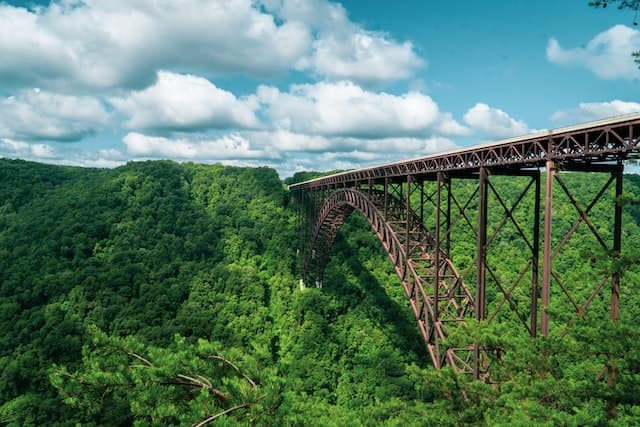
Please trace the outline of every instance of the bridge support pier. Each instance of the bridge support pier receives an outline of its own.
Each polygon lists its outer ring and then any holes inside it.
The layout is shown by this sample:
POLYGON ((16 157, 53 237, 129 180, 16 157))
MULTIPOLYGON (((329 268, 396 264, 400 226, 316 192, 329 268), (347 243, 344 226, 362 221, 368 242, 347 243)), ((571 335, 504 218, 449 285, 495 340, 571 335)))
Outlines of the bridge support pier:
POLYGON ((587 165, 567 163, 563 164, 547 160, 547 169, 544 215, 543 258, 543 271, 541 295, 540 333, 546 336, 551 333, 550 328, 549 308, 552 303, 557 304, 559 299, 551 297, 551 286, 557 286, 560 295, 566 297, 575 312, 575 316, 566 324, 560 335, 565 336, 578 318, 583 318, 587 309, 593 304, 609 279, 611 280, 610 319, 615 321, 619 318, 620 282, 619 262, 622 234, 622 206, 621 201, 624 165, 619 159, 616 164, 587 165), (599 280, 582 303, 558 272, 553 268, 554 260, 563 254, 563 250, 582 224, 590 230, 586 235, 596 240, 590 259, 592 274, 591 280, 599 280), (561 175, 560 169, 565 170, 609 175, 609 179, 600 188, 596 195, 580 203, 561 175), (553 238, 553 186, 555 182, 559 188, 558 195, 565 197, 576 210, 578 217, 570 228, 564 232, 564 236, 554 245, 553 238), (590 214, 595 206, 603 201, 612 184, 614 184, 613 232, 608 243, 601 230, 597 229, 591 221, 590 214), (596 265, 603 262, 607 263, 609 267, 601 267, 605 273, 598 272, 596 265))
MULTIPOLYGON (((475 317, 478 322, 485 320, 486 312, 486 279, 487 257, 487 213, 488 209, 487 192, 487 168, 481 167, 479 172, 478 203, 477 249, 477 256, 476 263, 477 267, 476 284, 475 311, 475 317)), ((475 344, 474 353, 474 360, 473 375, 475 380, 480 379, 482 371, 480 349, 477 343, 475 344)))
POLYGON ((532 337, 536 337, 538 328, 537 324, 538 312, 539 286, 539 263, 540 241, 540 204, 541 192, 540 173, 538 169, 535 179, 534 213, 533 236, 532 265, 531 301, 530 318, 530 333, 532 337))
POLYGON ((544 220, 543 255, 543 270, 541 300, 542 306, 540 329, 542 335, 547 336, 549 331, 549 326, 548 309, 550 301, 551 262, 552 261, 551 252, 552 219, 553 183, 553 177, 556 172, 555 162, 550 159, 546 161, 545 211, 544 220))
POLYGON ((615 269, 612 276, 611 304, 610 319, 616 322, 619 318, 620 282, 620 263, 622 230, 622 200, 621 200, 623 188, 623 173, 624 167, 622 162, 618 161, 618 166, 615 174, 616 178, 615 199, 614 228, 613 256, 615 261, 615 269))

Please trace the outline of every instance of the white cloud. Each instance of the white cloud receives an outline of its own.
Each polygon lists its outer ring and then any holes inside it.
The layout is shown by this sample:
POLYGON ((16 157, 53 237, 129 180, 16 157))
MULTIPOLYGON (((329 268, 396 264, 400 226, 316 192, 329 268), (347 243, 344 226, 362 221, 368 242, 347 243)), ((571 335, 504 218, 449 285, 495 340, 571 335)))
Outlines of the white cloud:
POLYGON ((14 84, 31 86, 39 84, 46 75, 46 80, 60 80, 71 75, 73 57, 72 53, 58 37, 43 27, 37 15, 22 8, 17 8, 0 3, 0 56, 0 81, 3 85, 14 84))
POLYGON ((436 132, 443 135, 454 136, 467 136, 472 134, 472 130, 456 121, 453 117, 452 114, 447 112, 448 113, 441 113, 438 121, 435 127, 436 132))
POLYGON ((546 51, 548 60, 557 64, 582 66, 588 69, 598 76, 605 79, 622 78, 640 78, 640 72, 631 55, 634 51, 640 50, 640 32, 624 25, 617 25, 597 35, 583 47, 563 49, 555 38, 550 38, 546 51))
POLYGON ((245 132, 242 136, 254 144, 259 147, 280 152, 322 152, 336 148, 339 144, 333 139, 322 136, 295 133, 285 130, 279 129, 273 131, 245 132))
POLYGON ((94 133, 99 129, 106 125, 109 120, 109 115, 98 100, 90 97, 78 97, 53 93, 36 89, 20 91, 17 96, 13 96, 0 100, 0 137, 16 139, 41 140, 76 141, 94 133))
POLYGON ((298 22, 305 23, 313 32, 328 31, 332 28, 341 29, 353 24, 348 19, 346 11, 341 4, 323 0, 260 0, 260 3, 270 12, 287 21, 298 22))
POLYGON ((300 153, 290 156, 285 163, 277 166, 282 176, 289 176, 297 171, 312 170, 353 169, 426 156, 433 153, 455 148, 457 146, 450 140, 438 137, 425 139, 415 138, 392 138, 380 140, 366 140, 331 138, 333 146, 330 150, 312 155, 305 153, 300 153))
POLYGON ((418 138, 412 137, 402 137, 398 138, 388 138, 377 140, 367 140, 360 148, 367 151, 379 152, 398 155, 402 158, 427 156, 427 155, 456 148, 456 144, 448 138, 440 137, 418 138))
POLYGON ((584 122, 626 114, 640 112, 640 103, 634 102, 627 102, 619 100, 614 100, 609 102, 602 102, 580 103, 577 108, 557 111, 551 116, 551 120, 566 124, 584 122))
POLYGON ((300 22, 310 29, 315 36, 310 54, 297 63, 299 69, 308 69, 320 76, 334 80, 350 80, 367 85, 376 85, 388 82, 406 79, 412 76, 416 70, 424 66, 424 62, 417 54, 411 41, 397 42, 384 33, 369 31, 350 21, 343 6, 323 0, 262 0, 266 8, 287 21, 300 22))
POLYGON ((423 61, 414 53, 413 45, 409 42, 398 43, 383 34, 374 33, 359 29, 355 32, 350 34, 331 34, 316 40, 313 44, 313 52, 309 64, 313 71, 323 76, 338 80, 348 79, 367 84, 374 85, 390 81, 407 79, 412 76, 417 69, 423 66, 423 61))
POLYGON ((311 153, 326 153, 368 152, 375 156, 392 154, 415 157, 454 148, 455 144, 452 140, 442 137, 419 138, 415 137, 394 137, 375 139, 367 139, 348 137, 332 137, 294 133, 280 129, 273 131, 245 132, 241 136, 250 141, 255 146, 270 151, 284 152, 289 154, 298 152, 311 153))
POLYGON ((304 1, 204 0, 183 0, 179 2, 151 0, 109 0, 64 0, 31 10, 0 3, 0 83, 7 87, 37 86, 52 90, 143 88, 152 83, 158 70, 214 76, 242 73, 254 76, 267 76, 294 70, 309 70, 318 76, 336 79, 346 79, 375 84, 409 78, 423 63, 410 42, 397 42, 386 34, 369 31, 349 20, 342 6, 323 0, 304 1))
POLYGON ((33 155, 39 158, 51 158, 55 157, 55 151, 50 145, 44 144, 35 144, 31 146, 31 151, 33 155))
POLYGON ((141 91, 131 92, 126 97, 109 99, 112 105, 120 112, 129 117, 125 124, 130 129, 178 130, 195 130, 211 128, 248 128, 257 127, 259 123, 251 106, 245 101, 238 100, 232 93, 218 88, 208 80, 197 76, 177 74, 166 72, 159 72, 157 81, 154 85, 141 91))
POLYGON ((200 161, 230 159, 273 159, 279 157, 278 153, 265 150, 257 150, 252 148, 249 141, 240 135, 232 134, 215 138, 200 137, 168 138, 143 135, 139 133, 129 133, 123 139, 129 153, 135 156, 156 157, 179 159, 191 159, 200 161))
POLYGON ((258 88, 257 98, 265 107, 265 113, 277 128, 299 133, 334 136, 348 136, 362 138, 381 138, 393 136, 411 136, 423 134, 445 122, 443 131, 452 130, 459 131, 463 126, 450 124, 454 121, 450 115, 443 115, 439 112, 437 104, 428 96, 417 92, 410 92, 400 95, 370 92, 351 82, 343 82, 293 85, 288 93, 284 93, 276 88, 263 86, 258 88))
MULTIPOLYGON (((123 140, 129 158, 138 159, 168 158, 180 161, 191 160, 205 163, 216 162, 227 164, 256 166, 265 165, 277 168, 282 177, 290 175, 297 170, 327 170, 339 168, 357 168, 410 158, 416 158, 457 147, 453 141, 442 137, 419 138, 415 137, 404 137, 375 139, 317 136, 294 133, 282 130, 263 131, 247 131, 215 136, 200 134, 171 138, 145 135, 132 132, 125 136, 123 140)), ((76 159, 76 164, 101 166, 97 160, 116 162, 120 156, 94 155, 81 159, 76 159)))
POLYGON ((50 145, 44 144, 30 144, 23 141, 19 141, 5 138, 0 138, 0 156, 16 157, 35 160, 46 160, 54 158, 56 155, 55 150, 50 145))
POLYGON ((82 152, 77 152, 72 156, 61 161, 56 162, 60 164, 72 165, 85 167, 104 168, 112 168, 120 166, 126 163, 127 160, 125 155, 118 150, 114 149, 101 149, 96 151, 82 152))
POLYGON ((483 103, 478 103, 465 113, 464 119, 466 123, 475 129, 479 130, 489 137, 498 138, 504 138, 526 134, 530 131, 525 122, 510 117, 507 113, 502 110, 495 108, 483 103))
POLYGON ((156 70, 163 69, 198 70, 216 74, 237 72, 257 75, 277 73, 289 69, 309 50, 311 41, 308 29, 299 22, 276 23, 274 16, 261 12, 252 0, 211 1, 207 0, 184 0, 177 2, 149 0, 125 1, 69 0, 32 11, 0 4, 0 76, 5 84, 26 84, 54 87, 73 87, 79 84, 92 88, 143 87, 154 79, 156 70))

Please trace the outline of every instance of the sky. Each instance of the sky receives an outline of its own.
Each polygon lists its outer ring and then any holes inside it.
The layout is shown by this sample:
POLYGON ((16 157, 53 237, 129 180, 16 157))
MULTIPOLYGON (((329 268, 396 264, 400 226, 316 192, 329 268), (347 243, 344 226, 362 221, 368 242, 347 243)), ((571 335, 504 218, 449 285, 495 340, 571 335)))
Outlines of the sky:
POLYGON ((401 160, 571 124, 640 111, 640 72, 630 53, 640 49, 640 31, 634 11, 590 8, 587 0, 461 0, 455 1, 317 0, 115 0, 0 1, 0 156, 50 163, 96 167, 115 167, 131 161, 154 159, 276 168, 283 178, 298 171, 348 169, 401 160))

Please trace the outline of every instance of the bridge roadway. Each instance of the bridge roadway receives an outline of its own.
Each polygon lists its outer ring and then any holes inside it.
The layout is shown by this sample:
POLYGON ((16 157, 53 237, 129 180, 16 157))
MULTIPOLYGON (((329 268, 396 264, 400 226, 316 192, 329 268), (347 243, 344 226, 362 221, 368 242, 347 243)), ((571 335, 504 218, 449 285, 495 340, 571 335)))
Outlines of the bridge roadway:
POLYGON ((620 257, 622 241, 622 208, 621 201, 624 161, 640 158, 640 113, 636 113, 522 136, 419 158, 340 173, 291 185, 289 189, 299 214, 301 284, 320 286, 333 242, 341 225, 355 209, 363 214, 387 251, 407 295, 433 364, 437 368, 447 365, 459 371, 472 373, 475 378, 488 378, 489 367, 499 357, 494 350, 477 344, 455 347, 444 342, 456 326, 470 319, 492 321, 507 313, 524 325, 530 335, 556 333, 562 337, 596 300, 601 300, 605 283, 610 283, 609 312, 613 321, 619 317, 620 272, 606 271, 590 285, 593 289, 585 301, 579 301, 561 273, 552 266, 579 227, 585 228, 601 251, 591 257, 609 257, 611 262, 620 257), (498 277, 488 261, 488 254, 497 236, 508 224, 525 249, 527 262, 509 283, 498 277), (607 175, 604 186, 595 180, 599 190, 589 203, 583 201, 585 195, 575 194, 561 175, 565 170, 607 175), (459 271, 451 255, 451 245, 459 242, 453 236, 466 226, 466 235, 476 240, 473 264, 459 271), (554 236, 553 203, 554 194, 561 194, 575 207, 577 219, 569 229, 563 228, 561 236, 554 236), (570 321, 558 326, 549 315, 552 284, 569 302, 574 314, 570 321), (588 216, 597 204, 610 204, 611 236, 604 236, 588 216), (499 190, 499 176, 509 176, 519 195, 514 200, 506 200, 499 190), (459 180, 473 180, 475 192, 461 199, 453 183, 459 180), (488 228, 489 203, 503 213, 501 221, 488 228), (527 305, 522 304, 523 284, 527 284, 527 305), (541 192, 541 170, 545 170, 544 196, 541 192), (492 287, 491 300, 487 301, 487 285, 492 287), (525 199, 534 207, 525 210, 525 199), (528 220, 525 225, 521 218, 524 214, 528 220), (542 256, 542 273, 538 270, 542 256))

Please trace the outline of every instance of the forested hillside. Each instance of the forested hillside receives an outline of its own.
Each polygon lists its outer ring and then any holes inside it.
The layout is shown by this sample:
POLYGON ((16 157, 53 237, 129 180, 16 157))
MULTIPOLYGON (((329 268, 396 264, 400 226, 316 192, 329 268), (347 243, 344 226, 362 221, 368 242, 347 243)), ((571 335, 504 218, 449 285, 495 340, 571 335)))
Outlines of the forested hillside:
MULTIPOLYGON (((452 425, 632 425, 640 423, 640 330, 636 320, 640 312, 640 269, 635 261, 640 244, 640 178, 626 176, 624 226, 623 286, 622 317, 616 325, 607 320, 605 303, 574 324, 567 337, 529 338, 506 321, 489 327, 470 324, 466 336, 504 349, 498 384, 483 384, 447 370, 431 370, 417 327, 390 262, 363 218, 353 214, 338 237, 322 289, 299 289, 296 268, 296 220, 285 188, 274 170, 183 164, 161 161, 134 163, 111 170, 83 169, 0 159, 0 425, 247 425, 452 425), (615 366, 615 376, 602 369, 615 366)), ((585 274, 573 260, 594 254, 593 242, 579 233, 558 268, 579 278, 585 274)), ((554 210, 560 224, 572 222, 576 212, 559 196, 554 210)), ((589 193, 594 179, 577 174, 568 178, 589 193)), ((496 268, 506 270, 515 255, 505 250, 496 268)), ((612 232, 598 222, 603 213, 594 208, 593 219, 604 235, 612 232)), ((460 244, 457 257, 468 257, 460 244)))

